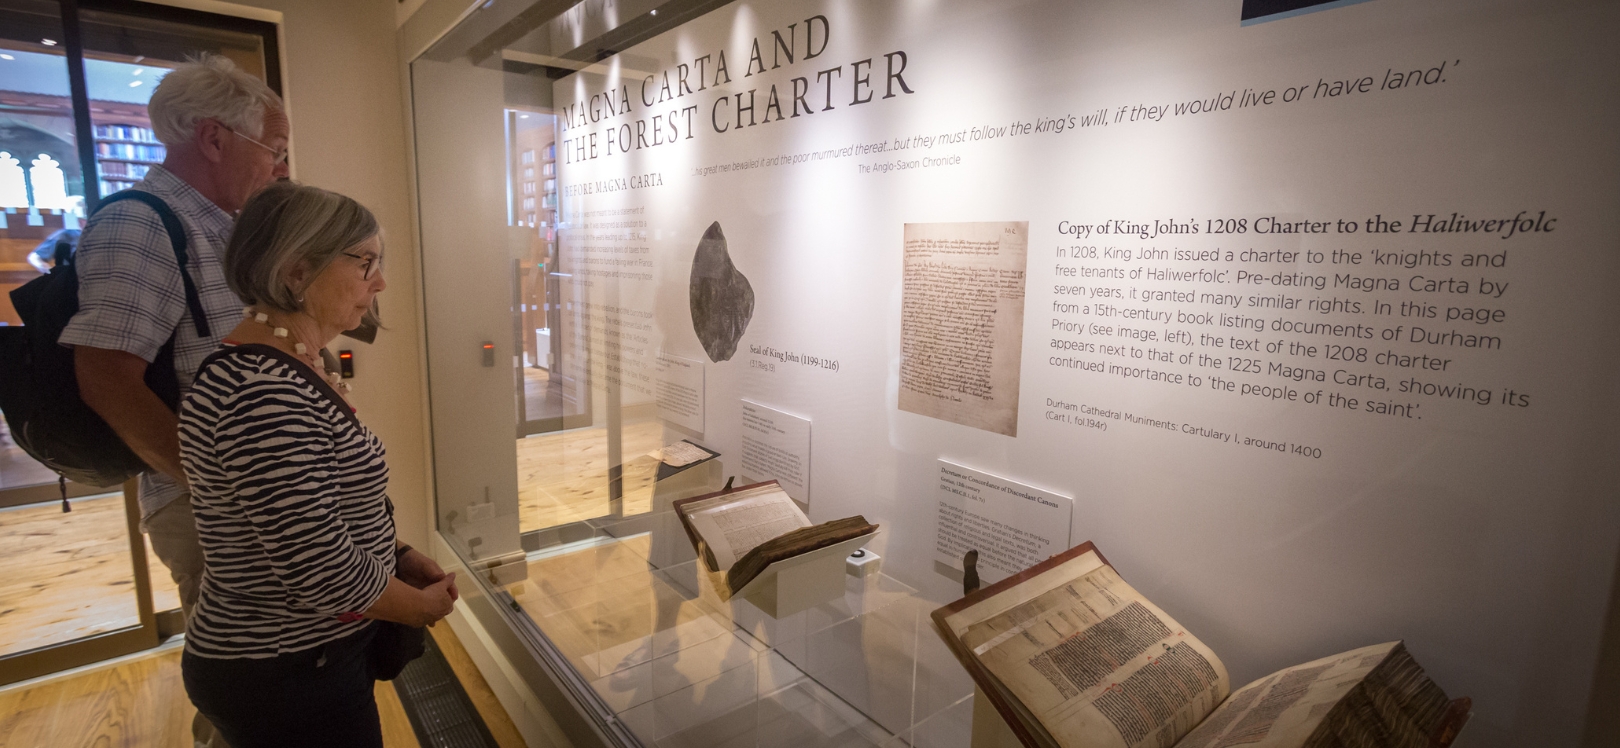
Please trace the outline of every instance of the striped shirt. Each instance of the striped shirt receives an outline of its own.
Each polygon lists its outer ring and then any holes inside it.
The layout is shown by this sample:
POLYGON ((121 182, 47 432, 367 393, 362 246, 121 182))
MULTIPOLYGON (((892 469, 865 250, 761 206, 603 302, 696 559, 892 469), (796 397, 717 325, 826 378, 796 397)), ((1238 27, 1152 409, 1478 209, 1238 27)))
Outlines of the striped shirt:
MULTIPOLYGON (((150 363, 171 336, 175 336, 174 363, 182 394, 190 386, 194 372, 205 357, 217 349, 221 338, 241 319, 242 303, 227 285, 221 261, 234 219, 186 182, 160 166, 153 166, 135 188, 162 198, 180 219, 188 238, 188 271, 195 284, 211 329, 209 338, 198 337, 185 297, 171 241, 155 210, 137 201, 121 201, 93 214, 84 230, 74 256, 79 282, 79 309, 58 340, 64 346, 85 346, 131 353, 150 363)), ((154 470, 141 475, 139 498, 143 516, 149 516, 185 492, 176 481, 154 470)))
POLYGON ((386 495, 388 475, 383 446, 328 384, 292 356, 266 345, 245 345, 227 349, 202 367, 180 408, 180 447, 206 566, 197 605, 188 624, 186 646, 194 655, 215 658, 264 658, 306 650, 354 633, 370 621, 341 622, 338 615, 367 610, 381 595, 395 568, 392 505, 386 495))

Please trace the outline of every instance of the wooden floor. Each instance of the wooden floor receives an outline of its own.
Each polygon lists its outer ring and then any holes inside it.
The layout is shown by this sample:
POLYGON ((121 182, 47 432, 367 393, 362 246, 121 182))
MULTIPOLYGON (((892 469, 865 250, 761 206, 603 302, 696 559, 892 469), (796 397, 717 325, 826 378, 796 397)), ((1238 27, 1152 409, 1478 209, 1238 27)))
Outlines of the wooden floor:
MULTIPOLYGON (((64 515, 56 501, 0 510, 0 654, 12 653, 131 625, 137 620, 122 494, 73 500, 73 511, 64 515)), ((517 439, 520 495, 520 530, 525 532, 608 515, 613 511, 610 500, 608 430, 588 428, 517 439)), ((624 425, 622 432, 623 504, 618 513, 627 516, 648 512, 658 461, 648 454, 661 446, 662 428, 657 419, 624 425)), ((156 611, 178 608, 178 593, 166 569, 147 546, 156 611)))
MULTIPOLYGON (((194 713, 181 683, 179 648, 144 655, 121 664, 54 679, 35 685, 0 689, 0 748, 190 748, 190 723, 194 713)), ((429 629, 501 748, 519 748, 525 743, 447 624, 429 629)), ((377 683, 376 692, 387 748, 420 748, 392 684, 377 683)))
MULTIPOLYGON (((0 654, 9 654, 136 624, 137 616, 122 494, 74 499, 72 512, 64 514, 56 502, 0 510, 0 654)), ((617 508, 610 499, 610 458, 608 430, 592 427, 517 439, 521 531, 526 532, 609 515, 630 516, 650 511, 657 460, 648 454, 662 446, 663 428, 655 418, 625 424, 620 432, 623 497, 617 508)), ((178 608, 178 593, 166 570, 147 544, 156 610, 178 608)), ((118 677, 136 683, 167 678, 162 662, 137 666, 118 677)), ((144 730, 148 714, 162 717, 142 703, 140 713, 126 726, 144 730)), ((0 709, 0 721, 8 712, 0 709)))
POLYGON ((548 370, 534 367, 524 366, 522 370, 524 390, 524 403, 525 417, 529 420, 534 421, 561 415, 561 406, 558 394, 550 391, 550 375, 548 370))
MULTIPOLYGON (((534 436, 518 440, 520 530, 527 532, 607 515, 611 512, 609 480, 610 459, 608 431, 603 428, 585 428, 534 436)), ((621 433, 620 459, 623 465, 623 516, 649 511, 658 460, 648 454, 662 446, 663 428, 657 419, 624 424, 621 433)))
MULTIPOLYGON (((0 654, 9 654, 137 624, 138 619, 123 494, 73 500, 71 513, 62 513, 59 501, 0 510, 0 654)), ((148 543, 147 552, 153 585, 155 610, 178 608, 178 593, 165 567, 155 558, 148 543)))

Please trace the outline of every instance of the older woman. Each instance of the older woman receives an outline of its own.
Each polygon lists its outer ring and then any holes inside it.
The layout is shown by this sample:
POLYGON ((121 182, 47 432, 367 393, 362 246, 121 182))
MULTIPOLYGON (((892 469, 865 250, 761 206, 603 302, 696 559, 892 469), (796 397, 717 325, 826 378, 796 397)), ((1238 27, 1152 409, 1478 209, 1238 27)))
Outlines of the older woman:
POLYGON ((396 541, 383 447, 324 375, 318 352, 335 337, 373 315, 375 297, 385 288, 379 227, 371 213, 348 197, 284 181, 265 189, 246 203, 227 246, 223 264, 230 287, 250 307, 221 350, 205 360, 179 411, 181 454, 205 559, 205 570, 195 614, 189 621, 181 671, 191 700, 233 746, 382 746, 368 653, 378 619, 416 626, 429 625, 450 612, 456 593, 453 581, 430 558, 396 541))

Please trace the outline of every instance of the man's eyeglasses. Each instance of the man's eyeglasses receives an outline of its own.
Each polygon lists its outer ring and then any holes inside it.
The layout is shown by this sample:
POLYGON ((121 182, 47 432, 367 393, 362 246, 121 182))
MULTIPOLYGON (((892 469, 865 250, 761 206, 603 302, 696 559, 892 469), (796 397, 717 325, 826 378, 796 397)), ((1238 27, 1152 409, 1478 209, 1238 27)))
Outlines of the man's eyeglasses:
POLYGON ((374 278, 377 273, 381 272, 382 264, 382 257, 379 255, 358 255, 346 252, 343 252, 344 255, 362 261, 362 279, 368 281, 374 278))
POLYGON ((275 158, 274 164, 278 166, 286 162, 289 156, 289 152, 285 149, 275 149, 257 140, 236 131, 227 125, 221 123, 221 127, 236 136, 270 152, 275 158))

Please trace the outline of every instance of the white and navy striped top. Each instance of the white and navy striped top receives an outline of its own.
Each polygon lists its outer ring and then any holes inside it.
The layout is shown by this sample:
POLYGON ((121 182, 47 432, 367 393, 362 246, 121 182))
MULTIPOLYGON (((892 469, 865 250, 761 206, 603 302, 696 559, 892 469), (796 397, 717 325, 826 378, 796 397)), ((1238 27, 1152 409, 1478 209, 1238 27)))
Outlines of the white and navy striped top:
POLYGON ((186 649, 194 655, 217 658, 265 658, 309 649, 356 632, 370 621, 343 622, 339 615, 366 611, 381 595, 395 567, 392 505, 386 495, 388 475, 383 446, 330 386, 292 356, 266 345, 243 345, 224 349, 204 363, 180 408, 180 447, 206 566, 199 599, 187 628, 186 649))

